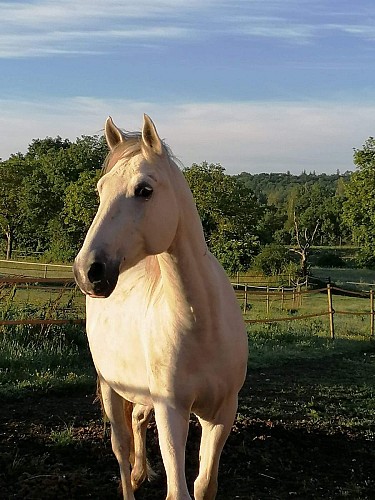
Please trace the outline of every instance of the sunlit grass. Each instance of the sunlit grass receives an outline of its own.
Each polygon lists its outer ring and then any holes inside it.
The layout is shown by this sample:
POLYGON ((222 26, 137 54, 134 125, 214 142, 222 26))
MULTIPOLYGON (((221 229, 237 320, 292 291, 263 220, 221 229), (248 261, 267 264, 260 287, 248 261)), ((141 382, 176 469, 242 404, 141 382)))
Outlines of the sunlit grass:
POLYGON ((74 439, 74 434, 73 430, 74 430, 73 426, 65 424, 64 428, 62 429, 56 430, 52 430, 50 435, 50 439, 55 446, 62 447, 68 446, 73 444, 75 440, 74 439))
POLYGON ((0 393, 5 394, 10 392, 14 394, 30 391, 37 391, 62 390, 87 386, 95 381, 95 377, 83 327, 69 324, 60 326, 51 326, 47 329, 40 326, 21 326, 4 328, 0 335, 0 393))

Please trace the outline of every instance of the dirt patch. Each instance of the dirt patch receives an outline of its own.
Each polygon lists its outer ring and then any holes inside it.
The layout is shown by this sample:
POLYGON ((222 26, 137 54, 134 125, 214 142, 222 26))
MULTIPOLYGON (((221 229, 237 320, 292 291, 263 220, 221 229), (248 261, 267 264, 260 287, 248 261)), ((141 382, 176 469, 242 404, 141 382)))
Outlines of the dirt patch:
MULTIPOLYGON (((0 490, 2 499, 42 500, 47 499, 117 499, 118 467, 112 452, 108 436, 103 436, 103 426, 99 406, 93 403, 93 394, 78 394, 73 396, 57 395, 29 396, 23 400, 5 400, 0 407, 0 490)), ((222 456, 218 500, 241 499, 318 499, 344 498, 359 499, 373 498, 375 489, 375 453, 373 441, 345 430, 321 430, 308 422, 295 423, 243 417, 236 422, 222 456)), ((148 434, 148 445, 150 461, 158 476, 153 482, 144 484, 137 494, 137 499, 165 499, 165 477, 157 441, 157 430, 152 422, 148 434)), ((190 489, 196 474, 200 427, 192 419, 187 450, 187 475, 190 489)), ((255 407, 270 388, 269 383, 263 382, 264 376, 258 375, 256 395, 252 402, 255 407)))

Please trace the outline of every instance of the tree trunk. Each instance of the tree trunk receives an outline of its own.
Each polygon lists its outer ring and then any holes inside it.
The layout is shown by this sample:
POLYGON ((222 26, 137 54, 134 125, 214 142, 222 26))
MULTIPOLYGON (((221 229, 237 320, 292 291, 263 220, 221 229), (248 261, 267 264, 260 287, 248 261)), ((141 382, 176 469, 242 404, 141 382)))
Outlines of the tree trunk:
POLYGON ((301 269, 301 273, 303 278, 306 278, 307 274, 307 254, 306 252, 302 252, 301 255, 301 265, 300 263, 301 269))

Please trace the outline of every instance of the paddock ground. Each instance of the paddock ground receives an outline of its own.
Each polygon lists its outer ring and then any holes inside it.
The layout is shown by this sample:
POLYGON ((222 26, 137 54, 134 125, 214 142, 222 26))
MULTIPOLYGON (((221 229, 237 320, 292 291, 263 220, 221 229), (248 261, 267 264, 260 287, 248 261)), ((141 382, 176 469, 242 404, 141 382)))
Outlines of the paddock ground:
MULTIPOLYGON (((352 352, 344 359, 334 357, 315 359, 308 363, 296 361, 268 367, 251 368, 240 399, 239 416, 222 455, 218 500, 249 499, 374 499, 375 483, 375 425, 368 402, 364 407, 359 399, 374 388, 375 349, 365 351, 352 352), (355 397, 345 384, 356 374, 349 371, 360 363, 366 364, 367 379, 358 385, 355 397), (342 385, 336 382, 342 370, 342 385), (356 397, 358 402, 358 416, 355 416, 356 397), (329 384, 333 373, 335 382, 329 384), (353 416, 348 417, 348 411, 353 411, 353 416)), ((0 409, 0 490, 2 499, 42 500, 47 499, 87 499, 108 500, 117 498, 118 466, 112 453, 108 436, 103 437, 103 426, 98 404, 94 402, 94 387, 70 394, 53 391, 3 399, 0 409)), ((152 483, 145 484, 137 494, 137 499, 165 499, 165 480, 157 440, 155 425, 151 422, 148 434, 148 450, 151 463, 158 476, 152 483)), ((190 488, 197 469, 199 426, 192 419, 187 450, 187 476, 190 488)))

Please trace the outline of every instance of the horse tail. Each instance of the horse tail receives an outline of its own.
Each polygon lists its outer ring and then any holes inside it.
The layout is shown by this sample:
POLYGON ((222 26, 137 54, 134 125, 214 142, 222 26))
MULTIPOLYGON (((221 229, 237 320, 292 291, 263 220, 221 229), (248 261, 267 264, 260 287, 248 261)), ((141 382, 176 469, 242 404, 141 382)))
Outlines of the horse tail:
POLYGON ((98 402, 99 402, 100 405, 103 422, 103 432, 102 434, 103 440, 109 431, 109 427, 108 426, 109 420, 104 407, 101 389, 100 381, 99 377, 97 377, 96 388, 96 395, 94 400, 94 404, 98 402))

